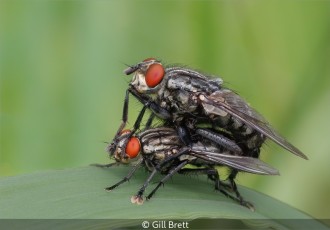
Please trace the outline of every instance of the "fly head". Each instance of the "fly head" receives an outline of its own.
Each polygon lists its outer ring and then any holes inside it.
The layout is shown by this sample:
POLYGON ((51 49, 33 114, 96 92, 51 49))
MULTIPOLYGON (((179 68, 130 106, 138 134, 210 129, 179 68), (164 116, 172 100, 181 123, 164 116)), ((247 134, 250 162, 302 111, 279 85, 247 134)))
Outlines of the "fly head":
POLYGON ((128 130, 124 130, 121 134, 122 139, 118 142, 116 149, 113 156, 116 161, 125 164, 127 164, 136 159, 139 154, 141 149, 141 145, 140 140, 136 137, 130 137, 129 141, 127 139, 129 135, 128 134, 132 131, 128 130), (125 146, 125 142, 126 144, 127 142, 126 147, 125 146))

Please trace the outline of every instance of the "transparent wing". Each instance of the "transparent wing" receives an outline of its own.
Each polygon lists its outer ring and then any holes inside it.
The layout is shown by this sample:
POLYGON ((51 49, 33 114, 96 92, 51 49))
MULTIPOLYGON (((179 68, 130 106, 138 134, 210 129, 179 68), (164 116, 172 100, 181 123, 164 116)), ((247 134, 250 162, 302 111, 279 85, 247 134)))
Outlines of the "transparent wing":
POLYGON ((262 161, 256 158, 239 156, 235 156, 226 154, 222 154, 208 151, 196 150, 191 150, 193 151, 189 154, 199 158, 217 164, 225 165, 239 170, 255 174, 268 175, 279 175, 279 173, 277 169, 273 168, 262 161))
POLYGON ((287 141, 276 132, 268 123, 263 117, 252 108, 239 96, 230 90, 225 89, 223 90, 214 92, 210 96, 206 96, 202 98, 202 104, 206 112, 210 114, 215 114, 221 116, 225 115, 223 113, 228 113, 234 117, 235 117, 247 125, 258 131, 276 143, 292 153, 296 155, 305 159, 309 159, 301 151, 287 141))

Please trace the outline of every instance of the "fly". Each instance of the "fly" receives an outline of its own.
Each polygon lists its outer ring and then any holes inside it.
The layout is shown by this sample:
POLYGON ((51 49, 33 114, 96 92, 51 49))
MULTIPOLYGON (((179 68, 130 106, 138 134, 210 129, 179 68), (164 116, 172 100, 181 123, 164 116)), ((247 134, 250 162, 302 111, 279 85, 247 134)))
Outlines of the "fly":
POLYGON ((181 67, 170 66, 164 67, 161 62, 153 58, 149 58, 127 69, 123 72, 129 75, 133 73, 133 78, 126 93, 122 123, 109 150, 114 151, 119 134, 126 124, 127 119, 128 101, 128 97, 129 93, 136 97, 144 106, 136 122, 132 134, 139 126, 146 108, 150 109, 160 118, 180 126, 184 125, 192 129, 204 124, 210 125, 219 129, 224 130, 232 135, 235 142, 239 144, 243 151, 244 155, 256 158, 259 157, 260 149, 266 138, 270 139, 285 149, 302 158, 309 159, 300 150, 287 141, 273 129, 267 121, 257 112, 252 108, 238 95, 231 90, 224 87, 222 79, 218 78, 215 79, 193 70, 181 67))
POLYGON ((208 129, 196 129, 191 138, 191 142, 187 144, 182 139, 186 135, 191 135, 190 133, 182 135, 185 131, 179 132, 175 128, 164 126, 153 128, 148 128, 130 137, 130 131, 123 131, 120 136, 123 137, 116 147, 116 150, 112 156, 117 162, 126 164, 133 160, 137 161, 135 165, 125 178, 112 186, 105 189, 110 191, 131 178, 134 173, 140 166, 144 166, 151 173, 143 185, 131 199, 132 203, 143 204, 143 195, 145 190, 154 176, 158 172, 165 175, 158 184, 146 198, 150 199, 159 187, 164 184, 166 180, 176 173, 183 174, 204 174, 215 183, 215 189, 243 205, 254 211, 253 205, 249 202, 244 200, 238 191, 236 184, 232 178, 229 178, 230 185, 220 180, 219 174, 216 167, 221 166, 226 166, 230 169, 256 174, 267 175, 279 175, 278 171, 260 160, 256 158, 241 156, 239 146, 234 142, 223 136, 221 137, 226 139, 227 149, 206 138, 207 135, 214 135, 215 131, 208 129), (193 165, 199 168, 184 168, 188 165, 193 165), (229 192, 235 192, 235 197, 229 192))

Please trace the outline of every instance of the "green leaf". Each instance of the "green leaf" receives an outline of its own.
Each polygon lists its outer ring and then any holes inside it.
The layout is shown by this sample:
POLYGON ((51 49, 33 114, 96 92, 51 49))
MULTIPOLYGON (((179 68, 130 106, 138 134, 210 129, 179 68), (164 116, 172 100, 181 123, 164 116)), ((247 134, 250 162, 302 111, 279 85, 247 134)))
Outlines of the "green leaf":
MULTIPOLYGON (((270 197, 240 186, 239 189, 244 197, 255 205, 256 211, 252 212, 248 209, 239 205, 219 192, 214 191, 212 182, 206 180, 203 176, 193 177, 176 175, 165 184, 164 188, 160 188, 152 199, 141 205, 131 204, 130 197, 135 194, 149 174, 142 169, 138 171, 129 182, 122 185, 110 192, 106 192, 103 188, 116 183, 126 175, 130 168, 122 165, 105 169, 90 166, 86 167, 63 170, 46 171, 32 174, 5 178, 0 179, 0 218, 7 219, 15 218, 24 219, 113 219, 110 226, 141 226, 141 220, 152 219, 192 219, 203 218, 242 219, 245 224, 254 226, 280 228, 284 227, 293 228, 306 227, 306 223, 310 224, 309 229, 316 229, 326 228, 322 224, 303 213, 270 197), (307 222, 287 221, 282 219, 311 219, 307 222)), ((156 185, 152 182, 147 189, 146 194, 156 185)), ((100 224, 93 220, 89 221, 90 226, 100 224)), ((44 224, 39 224, 40 229, 44 228, 44 224)), ((82 222, 83 227, 89 224, 82 222)), ((153 181, 158 181, 160 176, 153 181)), ((30 226, 25 224, 25 229, 30 226)), ((30 227, 36 228, 35 224, 30 227)))

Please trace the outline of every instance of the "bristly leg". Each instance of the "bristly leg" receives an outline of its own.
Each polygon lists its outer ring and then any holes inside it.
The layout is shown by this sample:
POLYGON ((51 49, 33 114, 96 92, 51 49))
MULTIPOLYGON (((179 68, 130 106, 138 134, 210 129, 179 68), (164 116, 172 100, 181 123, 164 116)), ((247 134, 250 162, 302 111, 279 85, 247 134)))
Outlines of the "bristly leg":
POLYGON ((242 149, 238 146, 236 142, 230 139, 219 133, 216 133, 209 130, 201 128, 196 130, 196 133, 222 146, 228 150, 241 155, 242 153, 242 149))
MULTIPOLYGON (((155 167, 151 174, 135 196, 132 197, 131 200, 132 203, 143 204, 143 194, 146 188, 158 170, 160 172, 162 168, 163 167, 168 163, 189 151, 189 148, 182 148, 179 152, 167 158, 162 161, 156 166, 155 167)), ((175 167, 171 170, 169 172, 159 183, 156 187, 147 197, 147 199, 150 199, 151 197, 164 182, 171 176, 176 172, 184 167, 187 163, 187 161, 182 162, 182 163, 175 167)))
POLYGON ((146 130, 150 128, 155 117, 155 114, 153 113, 151 113, 143 130, 146 130))
POLYGON ((151 194, 150 192, 146 198, 147 200, 151 199, 151 198, 159 188, 162 184, 163 186, 165 182, 166 181, 177 172, 183 168, 188 162, 189 161, 183 161, 182 163, 175 167, 171 169, 167 175, 163 178, 162 179, 152 191, 151 194))
POLYGON ((142 157, 137 163, 129 172, 124 178, 115 184, 111 186, 105 188, 106 191, 112 191, 112 190, 120 185, 125 182, 129 181, 129 180, 134 174, 138 168, 142 165, 143 161, 142 157))
POLYGON ((131 197, 131 202, 134 203, 138 204, 139 205, 143 204, 144 200, 143 202, 143 194, 145 190, 149 184, 150 182, 157 172, 157 169, 154 169, 149 176, 146 181, 145 181, 143 185, 139 190, 137 194, 131 197))
POLYGON ((116 147, 118 143, 118 137, 120 137, 121 133, 126 125, 127 124, 128 116, 129 95, 129 94, 129 90, 126 90, 124 103, 122 115, 122 120, 120 125, 113 140, 107 147, 107 151, 111 157, 116 149, 116 147))
POLYGON ((232 189, 236 196, 236 197, 231 196, 233 195, 227 194, 234 200, 235 200, 241 204, 241 205, 246 207, 252 211, 255 211, 254 205, 251 203, 245 200, 244 199, 239 192, 235 181, 233 180, 235 179, 238 172, 237 170, 233 169, 231 173, 228 178, 231 185, 232 189))
POLYGON ((217 170, 213 168, 203 168, 201 169, 183 169, 178 172, 181 174, 187 175, 190 174, 203 174, 208 176, 208 178, 215 182, 215 190, 216 190, 222 193, 227 197, 241 204, 241 205, 246 207, 252 211, 255 211, 254 205, 249 202, 244 200, 244 199, 239 193, 235 182, 234 179, 237 173, 232 173, 232 178, 230 178, 229 177, 230 185, 227 184, 220 180, 219 174, 217 170), (235 194, 237 196, 233 196, 230 191, 231 189, 235 194))

